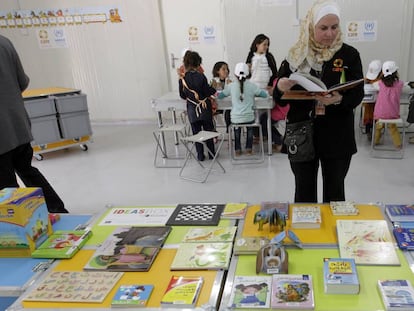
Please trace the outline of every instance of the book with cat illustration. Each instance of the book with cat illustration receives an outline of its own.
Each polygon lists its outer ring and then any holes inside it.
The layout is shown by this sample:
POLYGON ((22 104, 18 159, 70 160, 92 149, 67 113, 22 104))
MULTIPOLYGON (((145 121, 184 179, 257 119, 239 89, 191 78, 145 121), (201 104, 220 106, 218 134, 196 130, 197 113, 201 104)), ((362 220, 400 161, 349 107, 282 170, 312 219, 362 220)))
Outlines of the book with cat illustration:
POLYGON ((118 227, 113 232, 96 250, 87 264, 85 265, 84 270, 128 271, 148 271, 159 252, 167 237, 171 230, 169 226, 152 227, 118 227))

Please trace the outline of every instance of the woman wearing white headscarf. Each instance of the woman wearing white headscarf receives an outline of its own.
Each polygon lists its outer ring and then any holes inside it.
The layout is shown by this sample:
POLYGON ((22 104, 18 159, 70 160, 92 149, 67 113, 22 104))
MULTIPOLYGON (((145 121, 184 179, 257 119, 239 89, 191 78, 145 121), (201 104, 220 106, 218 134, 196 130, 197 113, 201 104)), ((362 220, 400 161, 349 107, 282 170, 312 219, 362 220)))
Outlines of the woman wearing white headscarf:
POLYGON ((322 170, 323 184, 323 202, 338 201, 345 200, 344 182, 349 168, 352 156, 357 152, 354 129, 354 117, 353 110, 362 100, 364 93, 362 84, 343 92, 334 92, 325 96, 317 95, 316 99, 306 100, 281 100, 283 93, 290 90, 298 90, 302 89, 295 81, 288 78, 292 72, 308 73, 321 79, 328 88, 341 82, 355 80, 363 78, 361 59, 357 50, 342 42, 342 33, 340 27, 340 9, 334 1, 320 0, 316 1, 301 24, 299 41, 289 50, 287 58, 281 65, 279 72, 279 78, 273 94, 274 99, 282 106, 290 103, 290 109, 287 116, 287 123, 294 123, 312 119, 314 123, 314 143, 316 154, 313 160, 305 162, 290 162, 291 168, 295 176, 295 202, 318 202, 317 195, 317 178, 320 161, 322 170), (318 104, 317 116, 314 110, 318 104))

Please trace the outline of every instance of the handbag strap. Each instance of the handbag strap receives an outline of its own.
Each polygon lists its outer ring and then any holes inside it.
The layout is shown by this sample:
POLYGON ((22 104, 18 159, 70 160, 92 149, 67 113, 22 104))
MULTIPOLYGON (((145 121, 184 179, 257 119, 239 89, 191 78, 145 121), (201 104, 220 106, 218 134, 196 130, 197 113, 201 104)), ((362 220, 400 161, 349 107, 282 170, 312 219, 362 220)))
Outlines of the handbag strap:
POLYGON ((193 93, 194 97, 195 98, 197 102, 194 101, 188 97, 186 98, 187 100, 188 101, 195 105, 196 116, 199 117, 202 109, 206 109, 207 107, 207 102, 206 104, 207 96, 205 99, 201 100, 200 101, 199 95, 197 92, 188 87, 188 86, 184 78, 181 78, 182 83, 184 87, 188 90, 193 93))

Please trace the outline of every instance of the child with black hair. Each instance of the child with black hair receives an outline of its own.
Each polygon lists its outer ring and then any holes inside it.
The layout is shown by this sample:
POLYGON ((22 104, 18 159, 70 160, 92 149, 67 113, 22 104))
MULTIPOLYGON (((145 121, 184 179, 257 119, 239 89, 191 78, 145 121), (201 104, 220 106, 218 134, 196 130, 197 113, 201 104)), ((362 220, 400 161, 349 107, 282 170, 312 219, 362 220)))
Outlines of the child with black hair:
MULTIPOLYGON (((382 77, 378 84, 379 89, 374 111, 374 120, 383 119, 400 119, 400 98, 404 84, 403 81, 399 80, 398 67, 394 61, 385 61, 382 66, 382 77)), ((396 124, 390 123, 388 126, 394 145, 397 149, 402 149, 402 144, 400 134, 396 124)), ((375 127, 374 140, 374 144, 379 144, 381 137, 384 124, 380 124, 375 127)))
MULTIPOLYGON (((219 92, 220 92, 224 89, 226 85, 232 82, 230 78, 229 77, 229 67, 227 63, 223 61, 218 61, 220 62, 216 62, 212 70, 213 79, 212 80, 210 84, 213 88, 214 88, 219 92)), ((223 113, 223 110, 217 110, 216 113, 219 114, 223 114, 224 112, 224 118, 226 126, 226 133, 228 130, 228 126, 229 126, 231 122, 230 117, 230 110, 225 110, 223 113)))
MULTIPOLYGON (((193 51, 187 51, 184 57, 185 74, 184 77, 179 79, 179 93, 181 98, 186 99, 187 103, 187 114, 191 125, 192 131, 194 135, 198 133, 202 130, 209 131, 215 131, 213 119, 212 106, 210 97, 216 93, 215 89, 209 85, 206 76, 202 73, 198 72, 202 62, 202 59, 198 53, 193 51)), ((199 161, 204 161, 205 158, 203 144, 197 142, 196 145, 197 157, 199 161)), ((211 153, 208 158, 212 159, 215 152, 214 141, 211 139, 206 142, 207 146, 211 153)))
POLYGON ((273 85, 273 82, 277 75, 277 65, 274 56, 269 52, 270 38, 263 34, 258 34, 255 38, 252 43, 250 49, 246 62, 250 66, 251 74, 250 81, 257 85, 263 89, 271 89, 273 85))
MULTIPOLYGON (((252 124, 255 122, 254 101, 255 96, 267 98, 267 92, 246 79, 249 75, 249 68, 247 64, 243 63, 238 63, 235 68, 235 75, 237 80, 226 86, 224 90, 220 93, 218 97, 221 98, 231 95, 232 106, 231 115, 231 124, 252 124)), ((241 154, 241 128, 236 126, 234 131, 235 139, 235 154, 240 157, 241 154)), ((249 126, 247 130, 246 147, 246 153, 249 155, 253 154, 252 148, 253 142, 253 128, 249 126)))

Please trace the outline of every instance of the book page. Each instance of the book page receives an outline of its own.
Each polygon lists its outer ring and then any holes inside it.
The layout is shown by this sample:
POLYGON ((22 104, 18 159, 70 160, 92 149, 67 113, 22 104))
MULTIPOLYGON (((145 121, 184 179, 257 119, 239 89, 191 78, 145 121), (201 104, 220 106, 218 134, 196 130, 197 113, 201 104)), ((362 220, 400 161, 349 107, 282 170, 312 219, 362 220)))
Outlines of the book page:
POLYGON ((357 79, 359 80, 355 80, 337 84, 333 86, 328 89, 329 92, 338 91, 343 91, 354 87, 359 84, 363 83, 364 79, 357 79))
POLYGON ((319 79, 309 74, 295 72, 295 73, 290 74, 289 79, 294 80, 301 86, 310 92, 326 92, 327 88, 325 84, 319 79))

